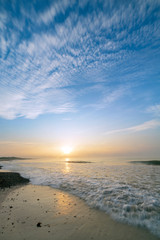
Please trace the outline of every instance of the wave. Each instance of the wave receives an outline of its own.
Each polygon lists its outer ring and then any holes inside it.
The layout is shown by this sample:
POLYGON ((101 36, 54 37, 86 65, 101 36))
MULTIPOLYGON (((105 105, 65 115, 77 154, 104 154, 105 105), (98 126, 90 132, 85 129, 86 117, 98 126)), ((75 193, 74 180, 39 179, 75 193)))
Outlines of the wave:
MULTIPOLYGON (((51 168, 38 167, 32 166, 25 164, 20 165, 18 161, 17 162, 11 161, 13 162, 5 162, 1 163, 5 168, 15 172, 19 172, 23 177, 29 178, 32 184, 41 185, 45 185, 49 186, 69 192, 83 199, 92 207, 97 208, 103 211, 112 216, 116 220, 137 226, 141 226, 146 228, 156 235, 160 237, 160 192, 156 191, 151 187, 149 192, 145 186, 146 182, 141 182, 141 186, 137 181, 134 185, 127 182, 128 181, 123 181, 116 177, 105 177, 103 173, 99 176, 91 175, 82 175, 80 172, 80 167, 78 173, 73 171, 68 174, 61 171, 56 166, 51 168)), ((85 168, 85 169, 89 169, 87 163, 85 168)), ((84 164, 82 167, 82 172, 84 171, 84 164)), ((119 171, 117 168, 117 176, 119 171)))

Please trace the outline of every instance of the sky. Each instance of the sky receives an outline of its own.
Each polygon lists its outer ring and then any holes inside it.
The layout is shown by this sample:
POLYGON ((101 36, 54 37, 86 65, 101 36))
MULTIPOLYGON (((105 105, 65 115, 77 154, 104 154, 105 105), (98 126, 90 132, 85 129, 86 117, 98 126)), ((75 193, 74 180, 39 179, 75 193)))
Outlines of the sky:
POLYGON ((108 157, 147 157, 160 158, 160 0, 63 0, 59 1, 43 0, 0 0, 0 156, 61 156, 66 155, 61 148, 68 147, 72 148, 72 156, 108 157))

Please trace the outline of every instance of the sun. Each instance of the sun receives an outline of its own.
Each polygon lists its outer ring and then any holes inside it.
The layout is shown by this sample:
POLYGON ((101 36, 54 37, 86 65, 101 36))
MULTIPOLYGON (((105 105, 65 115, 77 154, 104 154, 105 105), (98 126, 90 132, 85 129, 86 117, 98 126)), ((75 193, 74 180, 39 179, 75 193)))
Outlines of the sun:
POLYGON ((69 154, 73 151, 73 148, 69 146, 63 146, 61 149, 63 153, 64 154, 68 155, 69 154))

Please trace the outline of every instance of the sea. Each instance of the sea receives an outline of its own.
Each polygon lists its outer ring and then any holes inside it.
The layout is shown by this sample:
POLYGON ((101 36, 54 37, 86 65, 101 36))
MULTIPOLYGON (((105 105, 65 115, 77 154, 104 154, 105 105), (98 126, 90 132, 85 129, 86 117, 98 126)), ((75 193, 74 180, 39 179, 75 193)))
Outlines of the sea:
POLYGON ((90 206, 101 210, 108 214, 117 221, 137 226, 146 228, 155 235, 160 236, 160 165, 148 164, 143 160, 137 161, 126 159, 107 159, 103 158, 91 159, 84 159, 54 158, 38 159, 33 158, 31 159, 4 161, 0 162, 0 164, 4 169, 19 173, 24 177, 29 178, 32 184, 37 185, 43 185, 66 191, 81 198, 90 206))

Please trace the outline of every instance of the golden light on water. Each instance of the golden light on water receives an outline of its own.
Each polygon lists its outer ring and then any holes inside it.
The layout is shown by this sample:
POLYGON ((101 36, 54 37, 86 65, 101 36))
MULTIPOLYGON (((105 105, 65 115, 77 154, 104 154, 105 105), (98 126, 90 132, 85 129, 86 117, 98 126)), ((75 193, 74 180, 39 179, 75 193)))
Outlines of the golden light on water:
POLYGON ((69 158, 65 158, 65 162, 64 167, 62 170, 62 171, 64 174, 68 174, 70 171, 70 164, 69 163, 70 159, 69 158))

